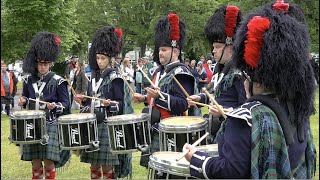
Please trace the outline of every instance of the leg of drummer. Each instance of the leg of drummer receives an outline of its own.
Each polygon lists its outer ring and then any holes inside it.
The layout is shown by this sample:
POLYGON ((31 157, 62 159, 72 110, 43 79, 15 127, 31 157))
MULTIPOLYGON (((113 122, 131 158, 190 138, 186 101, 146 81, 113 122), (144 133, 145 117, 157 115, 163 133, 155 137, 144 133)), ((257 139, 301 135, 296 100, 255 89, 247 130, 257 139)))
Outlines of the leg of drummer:
POLYGON ((113 169, 112 166, 102 166, 103 174, 103 179, 114 179, 113 169))
POLYGON ((43 177, 43 168, 42 161, 39 159, 36 159, 32 160, 32 179, 42 179, 43 177))
POLYGON ((91 173, 91 179, 101 179, 102 175, 101 166, 99 166, 91 165, 90 169, 91 173))
POLYGON ((55 179, 56 177, 55 166, 53 161, 45 159, 44 161, 45 167, 45 179, 55 179))

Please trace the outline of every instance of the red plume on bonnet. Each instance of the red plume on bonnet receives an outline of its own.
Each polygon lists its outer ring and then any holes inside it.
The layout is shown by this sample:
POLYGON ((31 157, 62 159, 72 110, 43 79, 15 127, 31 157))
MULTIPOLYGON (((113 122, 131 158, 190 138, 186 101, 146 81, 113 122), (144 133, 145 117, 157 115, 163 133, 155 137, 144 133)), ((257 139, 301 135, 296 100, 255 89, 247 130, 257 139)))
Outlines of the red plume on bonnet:
POLYGON ((269 28, 270 24, 270 20, 267 18, 259 16, 255 16, 248 22, 247 27, 248 28, 247 35, 247 40, 245 40, 244 57, 244 59, 247 65, 249 65, 252 69, 256 68, 259 62, 260 56, 260 52, 263 45, 263 38, 264 34, 269 28))
POLYGON ((282 0, 278 0, 277 3, 276 2, 273 6, 273 10, 275 10, 277 12, 282 11, 287 12, 289 9, 289 3, 284 3, 284 1, 282 0))
POLYGON ((120 40, 122 37, 122 30, 118 28, 117 28, 114 30, 120 40))
POLYGON ((58 45, 59 47, 61 44, 61 40, 57 35, 55 38, 55 41, 58 45))
POLYGON ((170 39, 173 41, 172 46, 175 47, 177 43, 176 42, 180 39, 179 28, 179 17, 175 14, 171 13, 168 15, 168 19, 170 24, 171 31, 170 32, 170 39))
POLYGON ((225 32, 227 37, 231 37, 232 38, 234 34, 237 21, 237 17, 240 10, 238 7, 234 6, 227 6, 226 10, 225 23, 225 32))

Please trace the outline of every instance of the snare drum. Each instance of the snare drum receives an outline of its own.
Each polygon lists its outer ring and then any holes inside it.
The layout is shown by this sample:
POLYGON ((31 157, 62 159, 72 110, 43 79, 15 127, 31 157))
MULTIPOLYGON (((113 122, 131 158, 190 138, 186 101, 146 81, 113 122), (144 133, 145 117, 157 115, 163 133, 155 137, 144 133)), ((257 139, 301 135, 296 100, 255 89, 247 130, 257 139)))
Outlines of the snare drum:
POLYGON ((44 111, 38 110, 25 110, 21 111, 14 111, 10 117, 10 135, 9 139, 12 143, 19 144, 31 144, 44 143, 45 145, 45 141, 47 141, 48 136, 46 132, 46 114, 44 111))
POLYGON ((60 116, 58 119, 58 124, 59 140, 61 149, 66 150, 77 150, 84 149, 86 150, 90 149, 94 149, 92 151, 100 150, 99 149, 98 132, 96 116, 95 114, 87 113, 81 113, 77 114, 71 114, 60 116))
POLYGON ((176 162, 176 158, 181 156, 183 154, 180 152, 167 152, 159 151, 161 152, 156 152, 149 156, 148 173, 148 179, 193 179, 190 174, 189 166, 190 164, 184 157, 180 160, 176 162))
MULTIPOLYGON (((175 116, 177 117, 172 117, 162 120, 159 124, 159 131, 160 151, 174 151, 176 152, 180 151, 181 153, 184 144, 187 143, 192 144, 205 134, 207 130, 208 123, 204 118, 192 116, 175 116)), ((207 144, 207 140, 203 140, 199 145, 205 145, 207 144)))
POLYGON ((126 154, 130 152, 134 152, 138 150, 143 151, 151 144, 150 128, 150 115, 145 113, 139 114, 129 114, 113 116, 107 118, 107 123, 109 135, 109 141, 112 154, 126 154))

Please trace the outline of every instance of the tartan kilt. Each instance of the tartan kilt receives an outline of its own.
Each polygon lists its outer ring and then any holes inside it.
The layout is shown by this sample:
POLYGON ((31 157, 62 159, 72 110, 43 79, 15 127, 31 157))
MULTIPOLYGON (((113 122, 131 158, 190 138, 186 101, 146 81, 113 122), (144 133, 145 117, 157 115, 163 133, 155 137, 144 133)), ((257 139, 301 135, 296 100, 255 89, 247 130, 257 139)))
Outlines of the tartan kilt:
POLYGON ((47 123, 46 125, 47 129, 47 133, 49 137, 48 144, 44 145, 40 144, 41 143, 35 144, 23 144, 21 160, 28 161, 32 161, 32 159, 48 159, 54 161, 56 168, 63 166, 69 159, 71 156, 70 151, 64 150, 65 151, 60 151, 59 145, 58 134, 58 127, 56 123, 52 124, 47 123))
POLYGON ((85 163, 89 163, 93 165, 106 165, 110 166, 119 165, 119 162, 118 155, 111 154, 109 142, 109 137, 107 125, 103 122, 98 124, 98 132, 99 148, 101 148, 97 151, 91 152, 85 152, 85 150, 81 150, 80 159, 80 161, 85 163))

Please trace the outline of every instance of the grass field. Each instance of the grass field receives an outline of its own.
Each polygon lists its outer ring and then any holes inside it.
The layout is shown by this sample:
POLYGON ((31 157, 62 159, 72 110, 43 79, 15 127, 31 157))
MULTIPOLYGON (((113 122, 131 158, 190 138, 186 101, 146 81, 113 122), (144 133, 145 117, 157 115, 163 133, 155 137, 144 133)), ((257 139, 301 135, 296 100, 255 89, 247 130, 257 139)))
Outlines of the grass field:
MULTIPOLYGON (((10 130, 9 122, 9 118, 5 115, 1 115, 1 179, 31 179, 31 162, 21 161, 20 159, 19 150, 14 144, 10 144, 8 138, 10 130)), ((81 163, 79 157, 72 155, 70 164, 63 172, 57 173, 57 179, 89 179, 90 175, 89 168, 90 164, 81 163)), ((311 117, 311 125, 313 134, 317 149, 317 170, 315 178, 319 177, 319 111, 318 113, 319 105, 319 87, 317 90, 316 103, 315 101, 317 113, 311 117)), ((147 179, 147 169, 139 165, 140 158, 140 154, 140 152, 133 153, 133 170, 132 179, 147 179)), ((143 107, 143 104, 136 105, 135 103, 134 107, 136 113, 139 113, 143 107)), ((204 112, 207 112, 207 109, 203 108, 204 112)))

